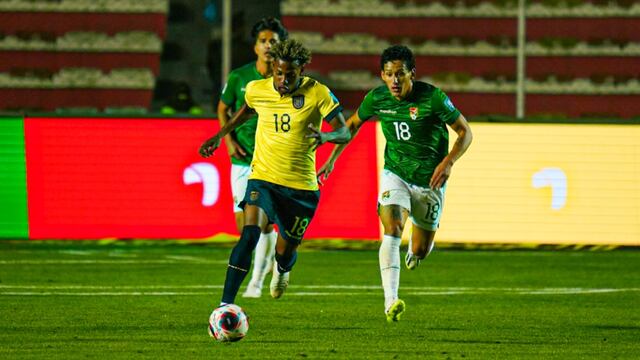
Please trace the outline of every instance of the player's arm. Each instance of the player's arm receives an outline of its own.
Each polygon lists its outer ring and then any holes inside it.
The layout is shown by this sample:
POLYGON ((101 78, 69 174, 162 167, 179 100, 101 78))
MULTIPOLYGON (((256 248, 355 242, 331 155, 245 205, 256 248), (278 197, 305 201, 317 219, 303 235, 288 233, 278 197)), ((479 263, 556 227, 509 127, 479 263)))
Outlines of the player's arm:
MULTIPOLYGON (((235 139, 230 133, 223 137, 230 157, 241 159, 246 156, 246 151, 235 139)), ((220 100, 217 107, 217 112, 221 127, 227 124, 230 120, 231 106, 226 104, 224 101, 220 100)))
POLYGON ((453 165, 465 152, 471 144, 473 136, 469 124, 464 116, 461 113, 456 120, 451 124, 449 126, 457 133, 457 138, 450 152, 438 165, 435 169, 430 182, 430 187, 433 189, 437 189, 443 186, 451 174, 451 170, 453 165))
POLYGON ((345 119, 342 113, 342 107, 337 99, 331 92, 328 87, 318 83, 313 88, 312 98, 317 99, 317 107, 324 118, 330 125, 333 130, 329 132, 322 132, 311 124, 308 126, 309 132, 305 137, 314 139, 313 149, 315 150, 324 143, 329 142, 336 144, 347 143, 350 139, 350 134, 348 130, 345 126, 345 119))
POLYGON ((227 123, 223 125, 219 132, 212 137, 205 141, 201 146, 199 152, 202 156, 206 158, 212 155, 216 149, 220 146, 221 139, 227 135, 237 127, 245 122, 255 113, 253 109, 248 107, 246 104, 241 107, 227 123))
POLYGON ((307 138, 312 138, 315 140, 314 145, 314 150, 324 143, 329 142, 336 144, 345 144, 351 139, 351 135, 346 125, 345 118, 340 110, 328 123, 332 127, 332 131, 328 132, 323 132, 316 128, 310 123, 308 127, 311 133, 305 136, 307 138))
POLYGON ((344 143, 339 144, 334 147, 330 156, 326 162, 322 165, 318 171, 317 175, 320 182, 322 185, 322 180, 328 179, 329 175, 333 170, 335 163, 338 158, 342 153, 346 147, 349 142, 356 136, 360 128, 364 122, 359 116, 357 110, 346 122, 345 128, 349 130, 350 136, 350 140, 344 143))

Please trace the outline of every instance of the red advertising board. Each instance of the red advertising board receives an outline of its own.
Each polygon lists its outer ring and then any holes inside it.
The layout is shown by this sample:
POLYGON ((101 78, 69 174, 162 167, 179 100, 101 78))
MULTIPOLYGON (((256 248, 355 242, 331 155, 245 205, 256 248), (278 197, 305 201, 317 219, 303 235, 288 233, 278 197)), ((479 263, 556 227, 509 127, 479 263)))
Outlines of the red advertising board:
MULTIPOLYGON (((325 185, 321 187, 321 197, 319 207, 306 235, 310 238, 340 238, 363 239, 378 239, 380 235, 380 227, 377 212, 377 202, 378 182, 376 128, 372 121, 362 126, 357 137, 347 147, 337 162, 334 170, 325 185)), ((333 144, 327 144, 320 147, 317 152, 317 167, 321 166, 328 157, 333 148, 333 144)))
MULTIPOLYGON (((25 132, 30 239, 59 238, 73 239, 120 238, 205 238, 220 233, 235 233, 235 229, 229 180, 230 164, 226 150, 222 147, 212 158, 204 159, 196 153, 200 144, 219 128, 216 120, 175 119, 52 118, 25 118, 25 132)), ((308 233, 308 238, 378 238, 379 230, 375 207, 377 188, 375 126, 366 126, 341 159, 328 184, 323 188, 320 206, 308 233)), ((328 156, 331 146, 323 146, 319 152, 319 164, 328 156)))

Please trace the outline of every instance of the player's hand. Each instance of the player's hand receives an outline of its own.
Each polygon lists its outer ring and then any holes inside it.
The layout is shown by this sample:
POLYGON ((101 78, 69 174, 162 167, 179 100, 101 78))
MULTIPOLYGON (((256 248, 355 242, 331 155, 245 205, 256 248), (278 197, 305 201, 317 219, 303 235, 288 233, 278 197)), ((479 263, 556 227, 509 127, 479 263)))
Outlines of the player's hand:
POLYGON ((225 136, 225 141, 227 148, 229 156, 238 159, 243 159, 245 158, 247 154, 245 149, 237 142, 229 136, 227 136, 226 138, 225 136))
POLYGON ((207 140, 203 143, 199 149, 199 152, 202 157, 207 158, 211 156, 219 146, 220 146, 221 142, 220 138, 216 135, 211 138, 207 140))
POLYGON ((446 182, 450 176, 452 167, 452 163, 446 159, 445 159, 436 167, 432 176, 430 182, 429 186, 434 190, 441 188, 446 182))
POLYGON ((308 127, 310 133, 305 136, 305 138, 310 138, 314 139, 314 142, 312 150, 316 150, 319 146, 323 144, 327 141, 326 136, 326 134, 325 134, 311 124, 309 124, 308 127))
POLYGON ((333 170, 334 168, 334 164, 332 161, 328 161, 318 170, 317 175, 318 182, 320 185, 324 185, 324 181, 326 181, 333 170))

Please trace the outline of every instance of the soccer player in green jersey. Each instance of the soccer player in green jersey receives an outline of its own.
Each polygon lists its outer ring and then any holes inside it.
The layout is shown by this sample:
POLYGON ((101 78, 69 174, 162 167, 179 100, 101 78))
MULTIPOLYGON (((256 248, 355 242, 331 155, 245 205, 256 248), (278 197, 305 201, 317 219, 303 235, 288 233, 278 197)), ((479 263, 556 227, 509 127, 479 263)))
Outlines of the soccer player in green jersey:
POLYGON ((239 288, 251 265, 251 254, 256 246, 261 232, 270 224, 277 223, 279 230, 273 272, 270 288, 272 297, 277 298, 282 296, 289 282, 289 274, 297 259, 297 250, 314 215, 320 196, 316 174, 315 152, 317 147, 325 142, 344 143, 350 139, 350 133, 345 124, 341 105, 326 86, 313 79, 301 75, 304 67, 311 60, 310 52, 295 40, 287 40, 274 45, 271 50, 273 78, 252 81, 246 87, 245 104, 219 132, 201 145, 200 154, 205 157, 210 157, 220 144, 222 138, 246 121, 250 113, 258 113, 255 150, 245 196, 239 205, 243 209, 244 225, 240 239, 232 251, 229 260, 221 304, 234 303, 239 288), (333 131, 321 133, 320 129, 323 119, 329 123, 333 131))
MULTIPOLYGON (((288 33, 279 20, 272 18, 263 18, 254 25, 251 34, 255 40, 254 51, 258 59, 234 70, 229 74, 227 82, 224 87, 217 108, 218 117, 222 127, 229 121, 231 113, 237 111, 243 106, 246 85, 251 81, 268 78, 271 74, 271 64, 273 60, 269 52, 273 45, 287 39, 288 33)), ((250 165, 254 151, 257 116, 254 115, 243 124, 227 135, 224 139, 232 164, 231 171, 231 184, 235 217, 238 232, 242 233, 243 223, 242 209, 238 206, 244 195, 250 170, 250 165)), ((272 226, 267 226, 262 234, 255 251, 254 268, 251 279, 242 296, 256 298, 261 296, 263 283, 266 275, 272 267, 277 235, 272 226)))
MULTIPOLYGON (((409 216, 412 221, 411 238, 404 265, 412 271, 433 249, 435 235, 442 212, 446 185, 454 163, 467 150, 472 140, 472 133, 468 122, 443 91, 431 84, 416 80, 415 59, 410 49, 404 46, 395 45, 384 50, 381 57, 381 77, 385 84, 368 92, 357 111, 346 123, 354 137, 363 122, 375 116, 381 123, 386 142, 384 157, 385 162, 380 181, 380 192, 378 198, 378 211, 384 230, 384 234, 379 251, 379 261, 385 300, 385 312, 388 321, 398 321, 405 309, 405 304, 398 296, 400 269, 400 244, 404 225, 409 216), (448 125, 456 132, 457 138, 451 150, 448 150, 448 125)), ((319 169, 318 176, 326 179, 333 169, 336 160, 347 144, 336 146, 327 162, 319 169)))

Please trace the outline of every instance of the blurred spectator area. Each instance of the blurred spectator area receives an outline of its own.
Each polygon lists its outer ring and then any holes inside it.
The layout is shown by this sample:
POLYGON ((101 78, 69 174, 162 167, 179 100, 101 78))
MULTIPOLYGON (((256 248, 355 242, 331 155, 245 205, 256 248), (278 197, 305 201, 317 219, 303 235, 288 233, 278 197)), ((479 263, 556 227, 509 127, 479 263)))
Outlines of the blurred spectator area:
POLYGON ((166 16, 169 0, 122 0, 116 1, 94 0, 55 1, 37 0, 0 0, 0 111, 49 111, 71 109, 81 109, 89 112, 94 111, 126 109, 139 111, 148 109, 152 98, 154 83, 160 68, 160 58, 163 40, 166 34, 166 16))
MULTIPOLYGON (((467 117, 500 115, 513 116, 515 111, 517 35, 517 0, 442 0, 438 1, 364 0, 284 0, 281 4, 283 19, 293 38, 297 38, 311 48, 314 57, 307 71, 327 82, 347 108, 355 109, 367 90, 382 83, 379 79, 379 55, 389 45, 400 43, 408 45, 413 49, 417 59, 417 77, 442 87, 467 117)), ((526 46, 526 115, 536 117, 640 117, 640 104, 637 100, 640 93, 640 2, 633 0, 594 1, 586 0, 527 1, 526 46)))
MULTIPOLYGON (((215 111, 222 87, 222 40, 222 26, 223 0, 170 0, 167 21, 167 34, 164 40, 159 76, 157 80, 152 105, 152 110, 159 110, 175 96, 176 90, 186 83, 190 88, 193 101, 208 114, 215 111)), ((254 41, 251 35, 251 29, 254 23, 266 16, 279 16, 280 1, 248 0, 231 1, 231 51, 232 69, 256 60, 253 50, 254 41)))

